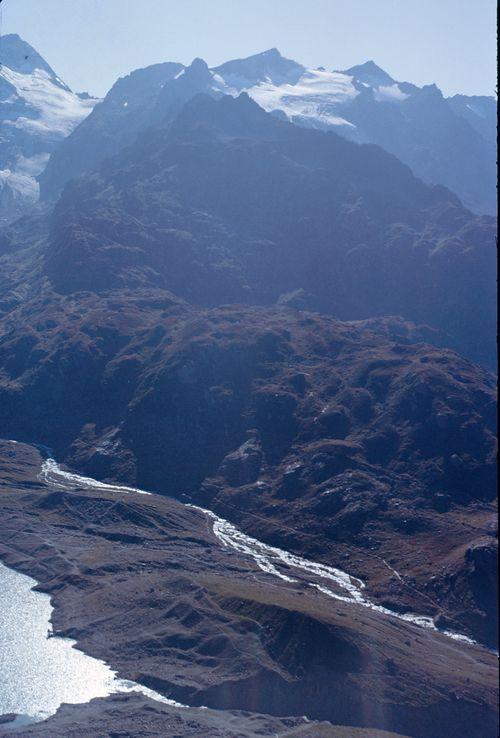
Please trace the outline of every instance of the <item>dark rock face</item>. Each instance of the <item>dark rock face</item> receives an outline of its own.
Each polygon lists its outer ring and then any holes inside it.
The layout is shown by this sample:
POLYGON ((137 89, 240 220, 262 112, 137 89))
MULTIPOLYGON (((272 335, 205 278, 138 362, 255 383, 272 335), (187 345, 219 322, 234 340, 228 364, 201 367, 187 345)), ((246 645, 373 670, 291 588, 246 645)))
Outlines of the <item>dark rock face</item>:
MULTIPOLYGON (((360 131, 363 140, 378 144, 407 164, 417 176, 430 183, 443 184, 453 191, 474 212, 496 214, 496 200, 494 187, 495 177, 496 142, 492 132, 491 120, 496 117, 496 101, 490 97, 484 106, 489 114, 489 125, 481 115, 473 112, 454 98, 448 101, 434 84, 419 88, 410 85, 409 96, 398 105, 391 102, 376 102, 366 89, 349 105, 348 118, 360 131), (491 107, 495 111, 491 117, 491 107)), ((394 84, 394 80, 380 83, 394 84)), ((402 83, 398 86, 404 91, 405 87, 402 83)))
POLYGON ((274 85, 289 84, 294 84, 298 81, 305 70, 303 66, 291 60, 284 58, 275 47, 264 52, 242 59, 231 60, 213 69, 216 74, 220 75, 230 84, 234 82, 238 88, 245 86, 250 87, 267 79, 274 85))
POLYGON ((469 122, 470 125, 488 141, 492 142, 496 142, 497 112, 497 105, 494 97, 482 96, 470 96, 458 94, 446 100, 455 113, 459 115, 469 122))
POLYGON ((155 107, 149 121, 149 125, 159 124, 174 119, 182 109, 185 104, 198 94, 205 94, 220 98, 223 93, 214 89, 214 82, 212 74, 205 61, 200 58, 195 58, 189 67, 184 68, 180 73, 164 84, 158 96, 155 107))
POLYGON ((101 168, 100 173, 84 178, 67 188, 54 213, 52 237, 46 260, 47 272, 57 289, 63 291, 156 287, 171 290, 191 302, 209 306, 231 302, 270 304, 299 289, 308 295, 307 306, 348 320, 393 314, 440 329, 448 345, 491 366, 495 360, 494 300, 495 220, 471 216, 448 191, 424 186, 408 169, 376 147, 352 145, 334 134, 303 130, 271 118, 247 97, 214 99, 202 96, 190 102, 172 125, 158 129, 101 168))
POLYGON ((372 59, 362 64, 354 66, 346 70, 345 73, 351 76, 357 81, 367 84, 372 87, 375 86, 377 87, 381 85, 385 86, 390 85, 395 83, 395 80, 387 73, 378 66, 372 59))
POLYGON ((241 447, 227 455, 222 462, 219 472, 226 480, 229 485, 235 487, 256 482, 259 476, 262 465, 263 455, 259 445, 253 440, 248 440, 241 447))

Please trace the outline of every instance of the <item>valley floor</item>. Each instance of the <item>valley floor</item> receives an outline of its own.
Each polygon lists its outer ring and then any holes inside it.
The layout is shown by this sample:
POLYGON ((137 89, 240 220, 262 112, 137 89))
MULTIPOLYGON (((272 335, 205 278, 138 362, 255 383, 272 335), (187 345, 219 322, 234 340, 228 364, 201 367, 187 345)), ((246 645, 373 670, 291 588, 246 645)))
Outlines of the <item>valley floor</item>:
MULTIPOLYGON (((108 735, 254 736, 261 735, 333 737, 375 736, 377 729, 423 738, 496 736, 496 658, 487 650, 358 604, 352 598, 334 599, 297 576, 278 577, 243 551, 222 544, 205 514, 168 498, 121 491, 111 485, 85 484, 80 477, 62 484, 40 479, 43 458, 34 447, 6 442, 1 444, 2 502, 0 557, 4 563, 35 578, 52 599, 54 632, 74 639, 87 654, 106 660, 120 674, 192 707, 187 711, 148 701, 141 696, 116 696, 82 706, 64 707, 47 722, 15 732, 19 735, 83 736, 76 725, 85 725, 85 736, 102 735, 102 726, 110 725, 108 735), (308 724, 299 719, 285 720, 277 716, 306 714, 311 721, 328 721, 329 725, 308 724), (240 709, 254 715, 234 715, 240 709), (195 710, 205 704, 210 710, 195 710)), ((292 566, 287 574, 301 573, 292 566)))

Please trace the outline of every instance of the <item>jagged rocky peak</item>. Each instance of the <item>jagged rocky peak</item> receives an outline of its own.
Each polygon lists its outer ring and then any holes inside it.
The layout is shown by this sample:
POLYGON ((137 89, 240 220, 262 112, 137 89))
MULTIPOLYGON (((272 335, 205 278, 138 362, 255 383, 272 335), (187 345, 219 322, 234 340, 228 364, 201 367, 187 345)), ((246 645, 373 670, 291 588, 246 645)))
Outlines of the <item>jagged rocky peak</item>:
POLYGON ((472 96, 457 94, 452 97, 447 98, 447 103, 456 114, 468 121, 470 125, 486 139, 496 145, 497 131, 497 101, 495 97, 491 96, 472 96))
POLYGON ((228 84, 240 89, 258 84, 262 82, 270 82, 276 85, 288 83, 295 84, 305 71, 305 67, 292 60, 283 57, 277 48, 272 48, 263 52, 245 58, 232 60, 215 68, 214 72, 222 76, 228 84))
POLYGON ((191 80, 194 82, 212 82, 212 75, 206 62, 202 58, 196 57, 189 66, 185 68, 183 72, 179 75, 178 79, 182 78, 191 80))
POLYGON ((173 125, 175 130, 183 135, 201 127, 213 129, 227 137, 251 137, 257 139, 270 133, 283 125, 273 117, 269 116, 245 91, 235 97, 228 95, 217 96, 200 93, 192 98, 181 110, 173 125))
POLYGON ((0 63, 15 72, 26 74, 31 74, 37 69, 43 70, 61 85, 63 84, 59 79, 54 71, 50 66, 37 51, 17 34, 8 34, 2 38, 0 63))
MULTIPOLYGON (((303 127, 334 131, 358 143, 377 143, 408 165, 423 180, 432 184, 444 184, 457 194, 469 208, 481 213, 496 213, 496 173, 494 148, 496 139, 496 102, 494 98, 456 99, 445 101, 438 89, 432 86, 421 88, 407 82, 396 81, 372 60, 343 71, 329 72, 323 66, 313 70, 284 57, 275 47, 257 54, 232 60, 210 69, 202 59, 195 59, 186 69, 182 64, 164 63, 133 72, 116 83, 106 98, 83 127, 79 127, 53 155, 40 181, 43 198, 54 197, 66 182, 84 171, 90 171, 104 158, 132 141, 141 130, 173 121, 185 103, 200 92, 217 98, 227 95, 237 96, 244 90, 266 111, 276 117, 303 127), (428 134, 423 141, 421 132, 424 127, 428 134), (448 161, 455 161, 458 166, 449 168, 448 161)), ((0 80, 0 98, 7 100, 13 92, 7 80, 0 80)))
POLYGON ((138 132, 148 127, 151 123, 151 117, 163 88, 167 82, 180 74, 185 69, 183 64, 172 62, 163 62, 133 71, 117 80, 102 102, 94 108, 91 114, 53 154, 39 179, 41 200, 55 199, 61 191, 66 182, 96 168, 103 159, 115 154, 134 140, 138 132))
POLYGON ((114 100, 125 101, 130 105, 135 103, 142 104, 152 96, 158 95, 160 90, 167 81, 182 72, 184 68, 183 64, 172 62, 163 62, 146 67, 134 70, 127 75, 118 79, 107 94, 105 100, 105 105, 114 100))
POLYGON ((196 57, 191 64, 165 83, 158 97, 157 103, 152 118, 152 123, 157 123, 174 118, 185 103, 198 94, 208 94, 214 96, 220 96, 221 92, 212 73, 204 60, 196 57))
POLYGON ((344 71, 348 75, 359 81, 374 87, 385 86, 394 84, 395 80, 386 72, 377 65, 372 59, 363 64, 354 66, 344 71))
POLYGON ((426 85, 422 87, 420 92, 421 96, 425 96, 430 99, 443 100, 444 98, 442 93, 438 86, 434 83, 426 85))

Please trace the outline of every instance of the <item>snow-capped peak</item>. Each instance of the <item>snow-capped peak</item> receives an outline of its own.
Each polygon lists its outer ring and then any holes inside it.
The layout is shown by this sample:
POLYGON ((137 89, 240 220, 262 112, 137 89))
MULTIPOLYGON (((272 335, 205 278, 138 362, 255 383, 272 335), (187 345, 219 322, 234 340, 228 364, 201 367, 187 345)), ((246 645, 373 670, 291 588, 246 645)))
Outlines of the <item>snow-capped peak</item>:
POLYGON ((304 69, 302 74, 296 82, 276 85, 266 81, 247 89, 248 94, 268 112, 282 111, 291 121, 314 127, 325 127, 341 125, 350 126, 340 113, 342 106, 351 101, 359 94, 353 85, 351 78, 343 74, 316 69, 312 70, 304 69))
POLYGON ((24 205, 36 200, 38 196, 38 185, 36 179, 43 169, 55 145, 68 135, 91 111, 97 100, 88 96, 80 96, 72 92, 47 63, 31 46, 14 33, 2 39, 2 56, 0 70, 0 121, 2 133, 0 140, 0 215, 18 215, 24 205))
POLYGON ((292 60, 286 58, 274 47, 263 52, 241 59, 232 60, 215 68, 213 71, 225 79, 228 85, 240 91, 263 82, 268 82, 275 85, 294 84, 300 77, 305 70, 303 66, 292 60))
POLYGON ((47 135, 51 137, 65 137, 88 114, 97 101, 92 98, 84 99, 73 93, 66 86, 62 86, 44 69, 36 68, 30 73, 21 73, 4 66, 0 70, 0 76, 16 90, 17 104, 24 106, 23 114, 14 118, 4 119, 3 124, 47 135))
POLYGON ((1 57, 0 61, 1 65, 6 67, 15 72, 22 74, 30 74, 37 70, 42 70, 59 85, 66 87, 50 66, 33 47, 16 34, 9 34, 2 37, 1 46, 1 57))

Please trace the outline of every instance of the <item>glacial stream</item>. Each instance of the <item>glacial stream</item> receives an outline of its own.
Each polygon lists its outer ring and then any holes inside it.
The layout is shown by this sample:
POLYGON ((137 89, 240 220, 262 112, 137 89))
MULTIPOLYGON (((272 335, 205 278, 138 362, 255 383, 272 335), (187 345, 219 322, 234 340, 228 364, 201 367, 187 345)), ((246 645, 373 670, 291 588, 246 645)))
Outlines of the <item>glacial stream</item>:
MULTIPOLYGON (((431 617, 409 613, 399 613, 371 602, 364 593, 365 582, 339 569, 305 559, 278 548, 263 543, 243 533, 233 525, 211 511, 192 505, 186 505, 213 520, 213 532, 223 546, 230 548, 252 559, 263 572, 289 583, 298 583, 315 588, 327 597, 372 610, 386 616, 407 622, 419 627, 437 632, 449 638, 471 645, 477 645, 474 640, 463 634, 438 628, 431 617)), ((65 489, 72 485, 92 487, 96 489, 126 493, 151 494, 136 488, 105 483, 62 470, 54 459, 48 459, 43 462, 40 478, 50 486, 65 489)))
MULTIPOLYGON (((53 609, 48 595, 34 591, 35 580, 0 564, 0 585, 2 594, 0 608, 0 716, 12 713, 18 716, 11 726, 44 719, 55 713, 62 703, 85 703, 94 698, 107 696, 113 693, 136 691, 165 704, 181 706, 142 685, 118 678, 115 672, 104 662, 86 655, 75 647, 73 640, 51 635, 50 617, 53 609)), ((188 505, 212 522, 213 532, 221 545, 249 558, 266 574, 290 584, 312 587, 327 597, 380 613, 441 634, 466 645, 474 645, 475 641, 462 634, 438 629, 430 617, 406 613, 398 613, 371 602, 366 595, 363 581, 337 568, 314 562, 261 542, 243 533, 230 523, 212 512, 192 505, 188 505)), ((52 459, 46 459, 41 470, 39 478, 52 488, 69 489, 76 486, 128 494, 151 494, 136 488, 106 483, 65 471, 52 459)))

